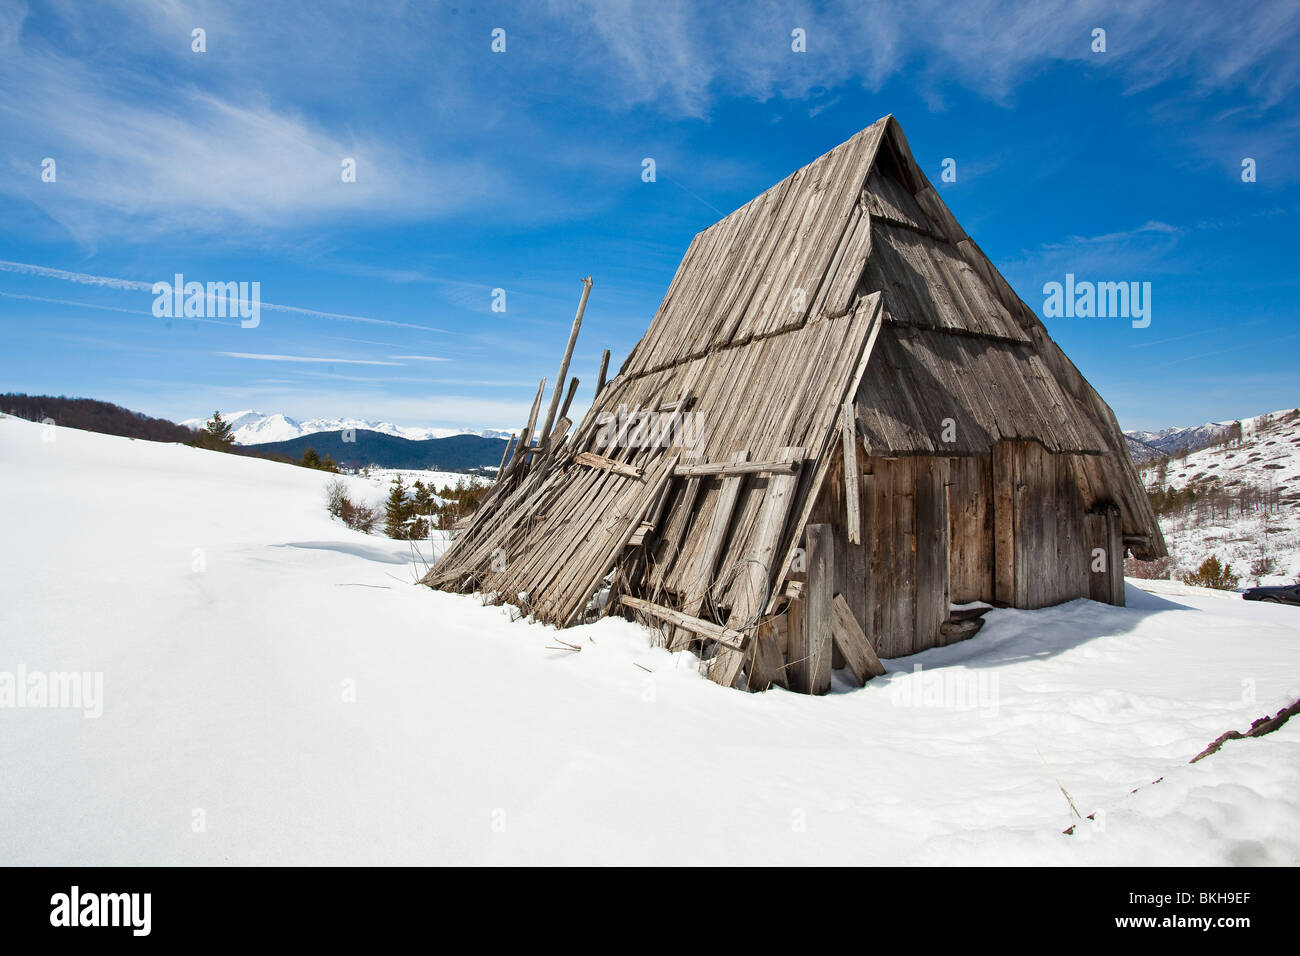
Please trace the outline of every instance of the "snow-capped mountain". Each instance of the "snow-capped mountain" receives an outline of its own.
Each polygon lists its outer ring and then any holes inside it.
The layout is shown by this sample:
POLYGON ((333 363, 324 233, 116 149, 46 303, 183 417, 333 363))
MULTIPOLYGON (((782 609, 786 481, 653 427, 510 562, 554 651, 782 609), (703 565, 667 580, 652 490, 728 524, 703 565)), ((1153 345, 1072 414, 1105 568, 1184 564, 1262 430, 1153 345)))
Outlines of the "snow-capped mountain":
MULTIPOLYGON (((464 429, 433 427, 406 427, 390 423, 348 418, 296 420, 281 413, 267 415, 251 410, 222 412, 222 418, 231 425, 237 444, 252 445, 284 441, 310 434, 340 431, 347 429, 374 431, 411 440, 422 440, 468 434, 491 438, 507 438, 511 433, 498 429, 464 429)), ((208 419, 189 419, 179 424, 195 429, 202 428, 208 419)))
POLYGON ((1183 449, 1194 450, 1202 448, 1222 437, 1233 422, 1208 422, 1198 426, 1174 426, 1155 431, 1128 430, 1124 433, 1129 440, 1129 447, 1135 462, 1139 464, 1172 454, 1183 449))

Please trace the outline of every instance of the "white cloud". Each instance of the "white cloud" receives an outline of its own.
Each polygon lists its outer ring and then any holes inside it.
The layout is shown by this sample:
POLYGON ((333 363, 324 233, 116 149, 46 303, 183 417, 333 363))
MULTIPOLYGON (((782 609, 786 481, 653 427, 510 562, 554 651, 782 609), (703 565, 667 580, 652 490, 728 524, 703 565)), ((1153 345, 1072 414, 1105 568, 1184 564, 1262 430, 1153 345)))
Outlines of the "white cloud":
POLYGON ((326 357, 297 356, 291 355, 219 351, 214 354, 227 357, 250 360, 296 363, 333 364, 375 366, 402 366, 403 363, 397 362, 374 360, 366 360, 326 357))

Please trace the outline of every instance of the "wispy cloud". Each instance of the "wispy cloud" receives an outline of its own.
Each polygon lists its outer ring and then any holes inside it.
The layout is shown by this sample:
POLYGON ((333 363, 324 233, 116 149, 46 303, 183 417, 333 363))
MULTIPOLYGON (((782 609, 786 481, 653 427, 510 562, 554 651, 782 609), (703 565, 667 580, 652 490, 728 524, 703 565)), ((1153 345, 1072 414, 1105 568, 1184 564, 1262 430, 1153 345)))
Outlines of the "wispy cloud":
POLYGON ((356 365, 373 366, 400 366, 404 363, 378 360, 368 360, 328 357, 301 356, 289 355, 219 351, 214 354, 228 357, 248 360, 296 363, 356 365))
MULTIPOLYGON (((154 283, 75 272, 31 264, 0 260, 0 270, 31 277, 52 279, 60 281, 123 291, 140 291, 152 293, 154 283)), ((447 330, 435 327, 364 316, 330 312, 301 307, 265 302, 260 302, 260 309, 265 310, 328 319, 448 334, 447 330)), ((157 281, 171 282, 175 276, 168 276, 157 281)))

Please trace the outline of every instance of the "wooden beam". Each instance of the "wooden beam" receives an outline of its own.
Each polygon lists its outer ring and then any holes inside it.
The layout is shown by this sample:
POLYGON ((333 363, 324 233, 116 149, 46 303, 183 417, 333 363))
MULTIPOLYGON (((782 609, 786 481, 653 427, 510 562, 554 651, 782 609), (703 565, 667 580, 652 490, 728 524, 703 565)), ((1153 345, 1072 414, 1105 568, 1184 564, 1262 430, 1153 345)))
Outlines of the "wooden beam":
POLYGON ((875 676, 883 676, 886 672, 869 640, 856 619, 842 594, 835 594, 833 601, 833 620, 832 624, 833 640, 860 686, 875 676))
POLYGON ((841 424, 844 467, 847 530, 849 543, 857 545, 862 543, 861 524, 861 491, 857 455, 855 402, 849 401, 843 404, 841 410, 841 424))
POLYGON ((551 429, 556 417, 569 366, 579 332, 585 308, 592 285, 592 278, 588 276, 582 280, 583 290, 560 367, 551 401, 543 427, 539 433, 540 443, 544 445, 549 437, 551 429))
POLYGON ((749 642, 748 635, 699 618, 634 597, 623 595, 618 600, 623 605, 679 627, 685 628, 703 637, 742 652, 749 642))
POLYGON ((791 688, 807 693, 820 695, 828 692, 831 684, 833 628, 834 540, 832 526, 825 524, 808 524, 805 529, 807 552, 807 595, 804 605, 804 636, 807 654, 806 682, 803 687, 791 688))
POLYGON ((606 348, 603 352, 596 388, 596 393, 597 397, 603 389, 606 383, 606 376, 610 355, 610 350, 606 348))
POLYGON ((709 463, 689 465, 679 465, 674 472, 674 477, 717 476, 727 476, 764 473, 781 474, 796 474, 803 457, 782 460, 753 462, 745 461, 736 461, 733 456, 733 461, 726 463, 709 463))
POLYGON ((639 479, 643 477, 642 470, 633 466, 622 463, 610 458, 590 452, 581 452, 574 457, 575 462, 582 465, 616 473, 639 479))

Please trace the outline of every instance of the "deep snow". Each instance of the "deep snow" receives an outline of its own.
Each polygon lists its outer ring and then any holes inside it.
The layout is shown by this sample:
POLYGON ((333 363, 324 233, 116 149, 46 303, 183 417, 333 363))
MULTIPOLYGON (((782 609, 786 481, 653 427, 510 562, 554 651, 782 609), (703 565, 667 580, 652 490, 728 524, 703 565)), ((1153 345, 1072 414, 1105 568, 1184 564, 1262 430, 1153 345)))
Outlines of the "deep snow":
MULTIPOLYGON (((690 656, 650 647, 645 630, 616 618, 563 633, 581 652, 550 650, 558 631, 509 619, 507 610, 405 584, 413 576, 408 545, 348 530, 324 512, 324 474, 271 462, 1 419, 0 672, 102 672, 103 716, 91 719, 74 709, 0 708, 0 862, 32 864, 307 863, 744 863, 1293 864, 1300 861, 1300 727, 1292 723, 1270 737, 1234 742, 1194 766, 1187 762, 1212 740, 1300 697, 1300 610, 1157 582, 1164 595, 1129 588, 1127 609, 1079 601, 1041 611, 994 610, 974 640, 887 663, 888 676, 820 698, 727 691, 698 676, 690 656), (1061 834, 1074 820, 1056 779, 1093 822, 1061 834)), ((376 485, 350 478, 368 496, 376 485)))

